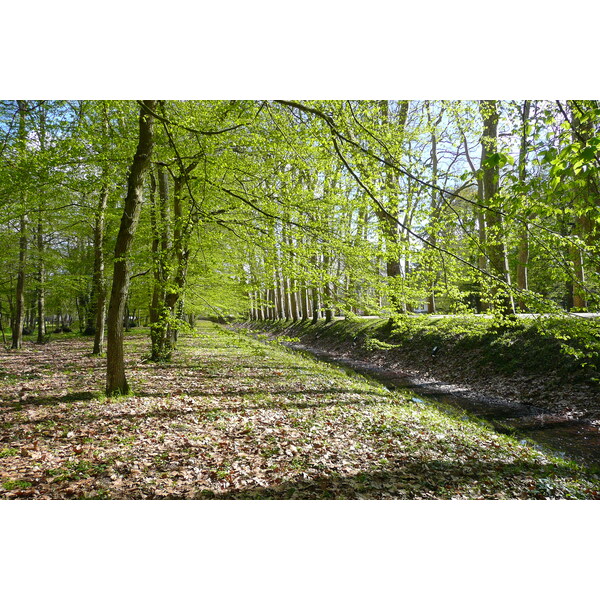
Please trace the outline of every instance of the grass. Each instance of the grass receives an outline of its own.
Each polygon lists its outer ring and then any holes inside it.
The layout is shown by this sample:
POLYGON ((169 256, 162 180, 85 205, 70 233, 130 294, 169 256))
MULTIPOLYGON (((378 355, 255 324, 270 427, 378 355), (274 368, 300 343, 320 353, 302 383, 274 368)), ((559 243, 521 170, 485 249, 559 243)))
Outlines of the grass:
POLYGON ((24 490, 29 488, 33 485, 31 482, 23 480, 13 480, 9 479, 2 482, 2 486, 5 490, 9 491, 16 490, 24 490))
POLYGON ((0 458, 17 455, 19 451, 15 448, 2 448, 0 451, 0 458))
MULTIPOLYGON (((264 342, 208 322, 200 322, 198 336, 184 336, 172 365, 157 365, 144 362, 148 339, 136 332, 127 338, 128 371, 133 394, 114 403, 97 397, 95 391, 103 382, 102 372, 91 367, 102 359, 89 357, 83 341, 75 339, 63 342, 79 377, 87 367, 88 379, 81 379, 84 393, 76 400, 61 394, 60 359, 56 363, 54 372, 31 383, 28 397, 19 401, 22 411, 16 413, 18 387, 3 390, 0 408, 0 447, 11 451, 0 454, 1 498, 88 498, 92 499, 145 498, 417 499, 600 498, 600 484, 595 473, 576 464, 553 457, 476 422, 412 401, 409 394, 391 391, 364 377, 289 350, 276 343, 264 342)), ((16 358, 9 354, 5 363, 7 371, 17 367, 16 358)))
POLYGON ((309 321, 293 323, 289 321, 251 322, 235 325, 240 330, 248 329, 260 338, 281 340, 294 336, 310 347, 327 352, 373 363, 395 371, 409 373, 421 380, 434 380, 469 388, 480 394, 533 405, 544 410, 600 422, 600 321, 564 316, 552 316, 501 321, 464 315, 432 319, 427 316, 404 316, 391 323, 389 319, 354 319, 336 320, 328 324, 321 320, 312 326, 309 321))
POLYGON ((434 319, 424 316, 399 316, 393 324, 387 319, 359 320, 337 320, 327 325, 323 320, 312 326, 309 321, 299 322, 281 321, 245 324, 275 334, 282 341, 300 337, 332 344, 361 344, 368 350, 388 350, 399 349, 411 355, 425 354, 429 357, 434 348, 443 355, 449 356, 466 352, 475 359, 475 366, 489 367, 507 375, 525 371, 544 373, 552 372, 564 376, 576 374, 580 379, 595 381, 600 375, 600 321, 563 316, 556 316, 500 322, 493 319, 471 316, 446 317, 434 319))

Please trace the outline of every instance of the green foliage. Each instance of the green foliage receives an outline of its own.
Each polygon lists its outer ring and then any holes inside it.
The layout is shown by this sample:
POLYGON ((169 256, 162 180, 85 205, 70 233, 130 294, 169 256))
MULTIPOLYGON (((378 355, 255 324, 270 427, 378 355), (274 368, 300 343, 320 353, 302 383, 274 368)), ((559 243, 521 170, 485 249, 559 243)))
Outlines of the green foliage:
POLYGON ((492 153, 486 158, 482 164, 482 166, 490 168, 497 167, 502 167, 508 164, 514 165, 514 159, 511 155, 502 153, 492 153))
POLYGON ((365 341, 364 345, 365 349, 370 351, 379 350, 388 350, 401 347, 397 344, 391 344, 380 340, 375 338, 370 338, 365 341))
POLYGON ((325 341, 334 347, 344 342, 355 342, 368 351, 398 352, 405 356, 431 357, 433 350, 441 356, 464 357, 464 364, 470 364, 473 369, 488 368, 507 374, 524 372, 557 374, 594 382, 600 374, 600 323, 591 319, 551 316, 535 318, 488 318, 471 315, 437 318, 422 316, 397 315, 391 320, 355 321, 337 321, 334 327, 320 323, 315 326, 306 325, 274 324, 271 328, 272 334, 278 334, 314 337, 321 343, 325 341))
POLYGON ((278 336, 276 341, 281 344, 296 343, 300 341, 300 339, 301 338, 284 335, 280 336, 278 336))
POLYGON ((561 353, 570 358, 581 368, 589 368, 600 372, 600 323, 596 320, 574 317, 548 317, 539 320, 536 324, 536 332, 548 340, 559 342, 561 353))
POLYGON ((85 460, 73 460, 66 463, 65 468, 53 469, 48 469, 45 474, 57 482, 68 481, 74 481, 89 477, 96 477, 101 476, 107 469, 109 465, 106 463, 98 463, 85 460))
POLYGON ((3 488, 8 491, 21 489, 22 490, 32 487, 32 483, 28 481, 22 480, 6 480, 2 482, 3 488))
MULTIPOLYGON (((200 315, 223 319, 312 317, 314 300, 319 318, 328 312, 387 317, 427 310, 445 314, 491 313, 501 320, 512 297, 524 312, 556 313, 574 308, 593 310, 599 307, 598 238, 600 211, 596 193, 599 179, 600 115, 596 101, 530 101, 528 114, 524 102, 418 101, 308 101, 300 103, 213 100, 161 102, 159 111, 167 119, 156 130, 154 162, 145 184, 146 198, 135 243, 128 257, 133 275, 129 291, 129 310, 146 322, 154 289, 179 296, 177 306, 160 326, 184 331, 188 318, 200 315), (488 155, 480 164, 483 119, 490 110, 498 111, 499 136, 489 142, 488 155), (477 184, 485 173, 494 172, 500 192, 485 200, 477 184), (517 290, 517 274, 526 259, 528 290, 517 290), (507 272, 490 258, 505 247, 507 272), (165 191, 156 182, 159 168, 167 172, 165 191), (290 314, 292 293, 296 302, 296 315, 290 314)), ((139 105, 129 101, 54 101, 28 102, 20 136, 18 105, 13 101, 0 102, 0 127, 7 133, 0 168, 0 308, 5 328, 14 312, 14 294, 19 266, 20 216, 29 217, 26 306, 36 304, 40 267, 45 268, 44 291, 48 316, 69 315, 83 330, 93 312, 94 230, 101 190, 108 189, 103 249, 108 282, 129 162, 135 150, 139 105)), ((580 344, 563 339, 563 352, 582 364, 596 361, 594 344, 585 335, 580 344)))

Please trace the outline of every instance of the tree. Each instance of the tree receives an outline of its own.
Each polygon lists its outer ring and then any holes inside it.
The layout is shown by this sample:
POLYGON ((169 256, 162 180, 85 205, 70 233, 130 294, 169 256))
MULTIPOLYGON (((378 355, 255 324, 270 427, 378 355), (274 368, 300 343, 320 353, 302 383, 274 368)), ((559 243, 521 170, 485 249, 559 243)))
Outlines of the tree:
POLYGON ((14 345, 23 332, 37 327, 37 340, 47 341, 46 333, 74 326, 95 336, 93 353, 102 354, 107 280, 113 278, 109 311, 107 391, 120 394, 128 389, 123 364, 123 321, 151 322, 151 353, 155 360, 166 360, 175 352, 178 330, 198 314, 325 320, 350 312, 393 316, 414 310, 512 312, 511 295, 527 311, 592 310, 600 307, 599 184, 600 112, 596 101, 373 101, 226 101, 120 102, 0 101, 0 295, 3 323, 10 314, 14 345), (149 194, 149 211, 142 208, 142 194, 149 194), (114 250, 114 261, 106 260, 107 248, 114 250))
POLYGON ((139 218, 143 197, 143 187, 144 175, 150 163, 154 142, 154 118, 153 114, 158 102, 153 100, 147 100, 140 103, 138 146, 129 172, 127 194, 125 198, 121 222, 115 245, 113 277, 107 321, 107 378, 106 395, 125 394, 129 392, 129 386, 126 378, 123 345, 123 321, 125 314, 125 308, 130 281, 129 256, 139 218))
MULTIPOLYGON (((525 292, 529 290, 528 275, 529 251, 529 224, 526 222, 521 224, 518 246, 517 281, 516 282, 517 286, 520 290, 525 292)), ((526 180, 526 164, 528 149, 528 136, 529 120, 531 105, 531 101, 527 100, 523 103, 521 114, 521 136, 519 152, 518 173, 519 184, 523 185, 526 180)), ((519 307, 522 311, 526 311, 526 304, 522 295, 519 299, 519 307)))
POLYGON ((483 200, 488 207, 485 213, 487 238, 487 249, 492 272, 498 280, 504 282, 507 286, 492 285, 492 298, 504 312, 515 312, 513 296, 510 292, 511 281, 505 242, 505 235, 500 197, 499 175, 501 156, 498 150, 498 122, 499 118, 498 105, 496 101, 485 100, 480 102, 480 110, 483 122, 482 143, 482 166, 483 200))
MULTIPOLYGON (((22 345, 23 335, 23 329, 25 310, 25 285, 28 245, 29 241, 28 236, 29 217, 26 210, 27 198, 26 193, 24 191, 20 201, 21 209, 21 213, 19 221, 19 259, 17 275, 15 310, 12 329, 12 349, 20 349, 22 345)), ((26 116, 28 109, 28 103, 24 100, 18 100, 19 126, 19 150, 20 158, 24 161, 26 150, 26 116)))

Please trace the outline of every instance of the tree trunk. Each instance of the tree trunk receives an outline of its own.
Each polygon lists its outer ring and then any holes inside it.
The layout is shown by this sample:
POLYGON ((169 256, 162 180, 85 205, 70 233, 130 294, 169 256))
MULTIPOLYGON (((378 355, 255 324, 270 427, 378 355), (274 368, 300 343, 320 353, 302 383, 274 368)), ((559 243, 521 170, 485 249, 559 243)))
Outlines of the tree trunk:
POLYGON ((37 335, 37 343, 41 344, 45 342, 45 280, 44 247, 42 217, 41 212, 38 218, 37 237, 38 263, 37 312, 37 324, 38 328, 37 335))
MULTIPOLYGON (((483 209, 479 208, 484 202, 484 193, 482 169, 481 165, 485 157, 485 148, 482 143, 481 150, 480 169, 476 168, 471 160, 466 136, 463 132, 463 145, 466 158, 477 181, 477 199, 479 207, 476 208, 474 212, 477 223, 478 241, 477 265, 481 272, 486 273, 488 266, 486 245, 487 247, 487 235, 485 218, 483 209)), ((479 313, 485 312, 488 308, 488 304, 482 300, 481 283, 475 299, 476 305, 476 311, 479 313)))
POLYGON ((285 307, 284 302, 284 296, 281 279, 278 272, 278 267, 274 274, 274 283, 275 295, 277 311, 277 319, 286 319, 285 307))
POLYGON ((153 112, 158 101, 146 100, 140 108, 139 123, 139 140, 128 178, 128 189, 124 204, 123 214, 115 246, 113 279, 107 321, 107 380, 106 391, 107 395, 126 394, 129 390, 125 372, 123 341, 123 321, 130 280, 130 274, 128 262, 129 255, 139 218, 142 203, 143 182, 144 174, 149 165, 153 147, 153 127, 154 119, 148 109, 153 112))
MULTIPOLYGON (((572 244, 570 247, 570 257, 573 264, 574 272, 574 277, 571 286, 572 307, 576 309, 585 309, 587 304, 586 301, 584 289, 585 283, 585 275, 582 252, 576 245, 572 244)), ((578 221, 576 224, 578 232, 578 235, 581 235, 581 225, 578 221)))
MULTIPOLYGON (((429 107, 429 102, 427 102, 428 124, 432 127, 431 136, 432 183, 437 187, 438 179, 438 167, 439 163, 437 141, 437 133, 436 129, 443 117, 442 111, 434 122, 432 119, 429 107)), ((431 196, 431 230, 429 236, 429 241, 432 247, 437 247, 438 242, 437 235, 437 229, 443 201, 442 193, 436 189, 432 189, 431 196)), ((436 311, 436 300, 435 291, 438 275, 436 271, 432 275, 430 293, 427 302, 427 312, 433 315, 436 311)))
POLYGON ((320 312, 319 301, 318 291, 316 287, 312 287, 312 318, 311 322, 313 325, 316 324, 320 316, 320 312))
MULTIPOLYGON (((27 215, 23 214, 20 219, 19 259, 17 277, 16 291, 15 314, 13 322, 12 339, 12 349, 20 349, 22 345, 24 317, 25 311, 25 272, 27 259, 28 241, 27 235, 28 219, 27 215)), ((28 108, 27 101, 18 100, 19 118, 19 141, 21 155, 25 152, 26 135, 25 114, 28 108)), ((21 200, 21 205, 24 210, 26 203, 25 194, 21 200)))
POLYGON ((95 308, 94 341, 92 354, 97 355, 101 354, 104 350, 104 333, 106 317, 106 295, 107 293, 104 273, 105 269, 104 252, 103 248, 104 244, 105 215, 108 202, 109 189, 105 183, 101 190, 94 225, 94 268, 92 288, 95 308))
MULTIPOLYGON (((504 239, 504 230, 502 216, 498 211, 488 209, 485 216, 488 241, 487 245, 490 265, 493 274, 498 278, 510 286, 510 275, 508 267, 508 261, 504 239)), ((496 101, 480 101, 480 109, 483 121, 482 152, 482 163, 490 156, 497 153, 497 131, 499 116, 496 101)), ((482 164, 484 200, 488 207, 496 202, 499 189, 499 166, 482 164)), ((501 311, 505 313, 515 313, 514 302, 509 290, 499 283, 493 283, 492 288, 492 293, 501 311)))
MULTIPOLYGON (((196 163, 192 163, 174 180, 173 199, 173 213, 174 221, 172 251, 176 260, 176 266, 171 289, 165 296, 165 300, 169 314, 172 318, 167 330, 169 348, 170 352, 175 348, 179 332, 178 321, 183 314, 183 294, 186 286, 189 258, 189 240, 190 230, 184 221, 183 206, 183 190, 191 171, 196 163)), ((166 239, 170 238, 169 231, 166 239)), ((169 215, 165 213, 165 220, 169 215)))
POLYGON ((323 290, 324 311, 325 315, 325 322, 329 323, 333 321, 332 292, 329 278, 330 274, 330 257, 328 253, 324 253, 322 263, 325 279, 322 290, 323 290))
MULTIPOLYGON (((589 169, 581 175, 584 179, 584 185, 580 187, 574 187, 575 225, 575 234, 585 243, 589 246, 597 247, 597 234, 594 230, 595 226, 594 220, 590 217, 590 208, 598 204, 600 196, 597 185, 593 178, 593 171, 589 169)), ((574 270, 574 276, 571 283, 573 308, 582 310, 587 308, 588 302, 586 287, 586 273, 588 266, 584 260, 584 253, 579 246, 572 244, 569 251, 574 270)), ((586 105, 585 101, 578 102, 574 101, 568 101, 571 114, 572 141, 576 143, 587 143, 594 131, 594 119, 587 118, 582 119, 586 112, 586 105)))
POLYGON ((291 307, 290 303, 289 282, 287 277, 282 271, 280 275, 281 286, 282 302, 284 310, 284 318, 288 319, 292 318, 291 307))
POLYGON ((2 335, 2 338, 4 346, 6 347, 7 345, 6 334, 5 336, 4 326, 2 320, 2 309, 0 304, 0 331, 2 335))
MULTIPOLYGON (((517 253, 518 254, 517 273, 517 287, 524 292, 528 291, 528 273, 529 251, 529 232, 527 221, 521 225, 521 229, 517 253)), ((522 184, 526 178, 527 135, 527 128, 529 117, 531 101, 527 100, 523 104, 522 119, 522 127, 521 142, 519 156, 519 180, 522 184)), ((519 309, 523 312, 527 310, 524 297, 520 297, 518 303, 519 309)))
POLYGON ((296 280, 292 279, 290 282, 290 295, 291 317, 294 322, 298 321, 300 317, 298 303, 298 293, 296 289, 296 280))
POLYGON ((303 281, 300 293, 300 306, 301 320, 303 321, 307 320, 310 313, 309 309, 309 305, 308 290, 304 282, 303 281))
POLYGON ((248 294, 249 316, 248 315, 249 320, 253 321, 257 320, 256 311, 256 309, 255 292, 249 290, 248 294))
MULTIPOLYGON (((44 251, 44 232, 42 215, 45 208, 45 204, 43 195, 41 195, 39 205, 37 224, 36 240, 37 244, 37 264, 38 268, 37 279, 36 299, 37 317, 37 343, 41 344, 45 342, 45 274, 44 251)), ((46 139, 46 117, 45 108, 42 107, 40 115, 40 146, 42 151, 45 151, 46 139)))
POLYGON ((272 290, 270 288, 265 291, 265 301, 266 299, 265 310, 267 320, 274 320, 274 307, 272 290))
POLYGON ((261 320, 261 321, 265 320, 264 305, 263 294, 261 289, 257 289, 255 293, 256 294, 257 308, 257 320, 261 320))
MULTIPOLYGON (((399 200, 395 176, 389 168, 384 168, 384 181, 383 185, 386 201, 385 212, 377 207, 375 209, 385 241, 386 259, 386 276, 389 282, 389 303, 394 312, 406 312, 406 306, 394 289, 395 280, 402 276, 402 271, 399 252, 399 200)), ((400 102, 399 116, 397 126, 399 135, 402 136, 404 132, 408 115, 409 101, 404 100, 400 102)), ((389 102, 385 100, 379 102, 383 123, 390 123, 389 102)))
POLYGON ((28 242, 27 231, 28 219, 26 215, 22 215, 20 221, 19 262, 18 269, 16 291, 15 314, 13 325, 12 338, 12 349, 20 349, 22 345, 23 331, 25 311, 25 271, 27 259, 28 242))
POLYGON ((156 187, 155 178, 151 174, 151 219, 152 241, 153 271, 154 278, 152 300, 150 309, 151 347, 151 361, 157 361, 170 360, 172 352, 169 335, 170 319, 170 310, 166 303, 167 287, 170 275, 171 242, 170 237, 170 217, 168 207, 169 195, 168 174, 160 164, 157 168, 158 184, 158 203, 155 195, 156 187))
MULTIPOLYGON (((108 174, 108 168, 102 173, 104 182, 101 188, 94 224, 94 269, 92 285, 94 316, 94 341, 92 354, 99 355, 104 352, 104 333, 106 318, 106 305, 107 287, 105 279, 105 263, 104 250, 105 220, 109 197, 108 174)), ((104 101, 103 106, 104 110, 103 119, 104 134, 108 137, 109 131, 107 105, 104 101)))

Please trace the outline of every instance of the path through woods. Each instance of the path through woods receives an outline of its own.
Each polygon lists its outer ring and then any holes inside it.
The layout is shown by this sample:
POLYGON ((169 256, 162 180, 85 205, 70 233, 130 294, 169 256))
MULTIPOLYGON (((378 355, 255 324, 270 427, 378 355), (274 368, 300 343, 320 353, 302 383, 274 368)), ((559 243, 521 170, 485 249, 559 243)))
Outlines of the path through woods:
POLYGON ((113 399, 102 397, 104 359, 88 356, 88 340, 76 337, 59 339, 44 347, 28 344, 19 353, 2 351, 0 406, 0 498, 179 498, 367 498, 600 498, 599 481, 577 466, 550 457, 477 424, 449 416, 343 369, 316 361, 274 343, 267 344, 206 321, 201 323, 196 335, 184 337, 173 364, 147 363, 148 343, 146 334, 132 334, 125 340, 134 395, 113 399))

